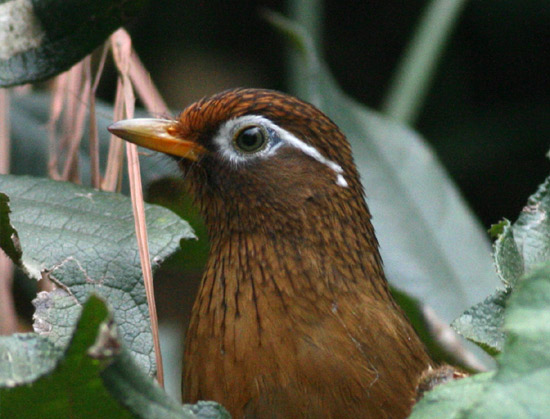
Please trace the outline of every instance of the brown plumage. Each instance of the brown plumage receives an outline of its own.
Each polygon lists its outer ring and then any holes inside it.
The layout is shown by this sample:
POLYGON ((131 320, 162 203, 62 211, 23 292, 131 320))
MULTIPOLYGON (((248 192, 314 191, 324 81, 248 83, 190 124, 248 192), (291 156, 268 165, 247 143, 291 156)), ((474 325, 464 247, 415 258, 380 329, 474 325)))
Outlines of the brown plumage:
MULTIPOLYGON (((162 125, 170 137, 182 142, 188 151, 173 153, 184 157, 178 161, 207 225, 211 246, 205 273, 194 306, 186 340, 183 380, 183 401, 214 400, 224 405, 234 417, 285 418, 399 418, 407 416, 415 398, 415 387, 422 372, 432 365, 423 345, 389 291, 363 191, 347 140, 335 124, 316 108, 293 97, 269 90, 238 89, 224 92, 196 103, 184 110, 177 121, 163 121, 162 125), (266 142, 265 148, 252 152, 238 147, 251 147, 258 138, 266 142)), ((114 124, 112 131, 139 144, 170 153, 170 148, 159 145, 159 138, 146 129, 130 131, 114 124)))

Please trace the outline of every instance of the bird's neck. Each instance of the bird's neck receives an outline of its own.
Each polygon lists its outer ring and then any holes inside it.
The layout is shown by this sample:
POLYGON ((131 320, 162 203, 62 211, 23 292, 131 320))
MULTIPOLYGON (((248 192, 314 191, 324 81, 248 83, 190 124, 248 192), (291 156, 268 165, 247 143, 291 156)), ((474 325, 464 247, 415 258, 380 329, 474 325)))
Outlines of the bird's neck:
POLYGON ((272 214, 265 220, 260 216, 242 220, 249 207, 241 207, 239 222, 227 225, 227 217, 217 216, 207 220, 210 230, 211 250, 195 309, 203 316, 214 316, 218 322, 245 314, 261 322, 263 306, 267 311, 276 306, 284 310, 294 307, 301 309, 308 305, 318 308, 319 304, 336 305, 342 298, 353 299, 358 296, 357 303, 364 302, 364 297, 394 305, 384 274, 377 243, 366 204, 362 198, 354 202, 333 200, 329 202, 311 203, 316 207, 296 209, 290 216, 288 211, 283 220, 272 214))

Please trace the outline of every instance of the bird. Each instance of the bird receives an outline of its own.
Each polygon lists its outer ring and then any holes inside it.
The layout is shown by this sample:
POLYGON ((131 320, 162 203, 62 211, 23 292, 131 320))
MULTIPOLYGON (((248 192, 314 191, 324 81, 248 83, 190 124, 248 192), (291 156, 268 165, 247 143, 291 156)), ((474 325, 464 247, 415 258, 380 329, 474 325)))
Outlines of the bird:
POLYGON ((410 413, 420 379, 427 383, 425 371, 438 370, 402 309, 395 302, 384 273, 383 264, 362 185, 345 135, 331 119, 311 104, 281 92, 265 89, 235 88, 202 99, 185 108, 177 118, 124 119, 109 126, 110 132, 130 142, 174 157, 187 186, 205 222, 211 247, 185 338, 182 401, 213 400, 223 405, 235 418, 404 418, 410 413))

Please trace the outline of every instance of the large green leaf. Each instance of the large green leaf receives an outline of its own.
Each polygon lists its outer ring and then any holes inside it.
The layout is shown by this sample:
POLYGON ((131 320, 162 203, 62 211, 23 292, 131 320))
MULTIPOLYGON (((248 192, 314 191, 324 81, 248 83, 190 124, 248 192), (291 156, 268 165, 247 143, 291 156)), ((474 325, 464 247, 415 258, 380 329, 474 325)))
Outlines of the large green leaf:
POLYGON ((0 37, 4 41, 0 47, 0 87, 34 82, 46 79, 66 70, 90 53, 106 39, 111 33, 138 13, 147 0, 128 1, 122 0, 1 0, 0 5, 0 37))
POLYGON ((493 232, 499 235, 494 245, 494 258, 497 271, 506 289, 498 291, 483 302, 471 308, 452 323, 453 328, 465 337, 477 343, 492 354, 499 352, 504 344, 505 335, 502 330, 504 310, 507 299, 516 283, 523 275, 539 265, 550 261, 550 220, 548 216, 550 212, 550 176, 528 200, 517 221, 512 225, 506 220, 492 228, 493 232))
POLYGON ((84 305, 76 329, 64 354, 60 357, 56 348, 48 341, 38 335, 30 334, 0 337, 0 358, 3 362, 0 368, 0 403, 2 417, 25 418, 51 418, 76 417, 80 418, 135 417, 151 419, 156 418, 212 418, 229 418, 227 412, 219 405, 209 402, 201 402, 196 405, 181 405, 169 397, 142 372, 119 339, 117 329, 111 318, 103 301, 94 295, 84 305), (41 365, 46 360, 47 366, 41 365))
MULTIPOLYGON (((36 304, 35 325, 42 333, 50 335, 62 346, 68 339, 81 305, 92 292, 103 295, 115 310, 115 318, 120 327, 122 336, 138 362, 148 373, 154 373, 154 357, 145 292, 142 281, 140 260, 134 230, 134 223, 130 199, 119 194, 102 192, 68 183, 52 181, 48 179, 2 175, 0 179, 0 191, 9 196, 11 211, 9 221, 18 233, 22 254, 20 265, 32 277, 38 280, 43 276, 48 277, 61 288, 51 294, 41 294, 36 304)), ((194 237, 192 230, 187 223, 168 210, 154 205, 146 205, 146 212, 152 265, 154 270, 167 257, 179 248, 180 240, 194 237)), ((7 221, 8 208, 5 203, 0 209, 0 221, 7 221)))
POLYGON ((467 308, 492 292, 498 283, 491 260, 488 238, 432 151, 418 134, 406 127, 392 121, 352 100, 342 92, 317 54, 307 34, 298 26, 278 15, 269 15, 272 22, 285 33, 298 50, 296 67, 301 67, 303 76, 297 83, 295 93, 319 107, 333 119, 348 137, 365 187, 387 274, 393 285, 407 292, 430 306, 445 320, 450 322, 467 308))
POLYGON ((497 359, 498 367, 495 372, 481 374, 437 387, 426 395, 414 408, 411 418, 538 418, 547 417, 550 408, 550 337, 550 262, 545 265, 534 269, 519 281, 509 300, 505 316, 504 327, 507 337, 501 354, 497 359))

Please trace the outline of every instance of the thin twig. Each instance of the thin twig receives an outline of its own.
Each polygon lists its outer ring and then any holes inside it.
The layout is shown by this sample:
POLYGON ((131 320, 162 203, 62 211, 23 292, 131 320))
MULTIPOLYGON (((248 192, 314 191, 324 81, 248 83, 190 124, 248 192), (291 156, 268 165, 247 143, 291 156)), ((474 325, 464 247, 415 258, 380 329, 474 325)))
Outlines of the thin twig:
POLYGON ((99 140, 97 127, 96 108, 96 100, 95 102, 97 88, 102 75, 110 43, 106 42, 103 48, 98 67, 95 74, 91 93, 89 96, 89 148, 91 172, 91 181, 92 187, 99 189, 101 185, 99 162, 99 140))
POLYGON ((169 111, 168 107, 152 81, 150 75, 145 68, 135 51, 132 49, 129 68, 129 76, 134 87, 140 99, 144 104, 146 108, 151 115, 167 115, 169 111))
POLYGON ((7 255, 0 250, 0 335, 8 335, 17 332, 17 317, 14 304, 12 292, 13 274, 13 264, 7 255))
POLYGON ((55 78, 51 96, 50 113, 48 124, 49 147, 48 168, 48 174, 50 178, 58 180, 61 179, 61 175, 58 170, 59 151, 57 137, 57 124, 63 109, 65 85, 67 84, 68 73, 66 72, 59 75, 55 78))
POLYGON ((163 364, 159 338, 158 333, 158 321, 153 282, 152 271, 150 261, 146 223, 141 180, 138 154, 136 145, 130 143, 126 143, 126 147, 128 163, 128 168, 132 201, 136 227, 136 231, 139 247, 142 269, 148 302, 150 318, 157 364, 157 379, 161 387, 164 387, 164 381, 163 364))
MULTIPOLYGON (((106 167, 104 177, 101 183, 101 190, 114 191, 120 183, 120 176, 122 172, 123 158, 123 141, 117 137, 111 134, 106 167)), ((114 107, 113 114, 113 120, 116 121, 122 119, 124 114, 123 103, 123 90, 122 81, 119 77, 117 84, 114 107)))
MULTIPOLYGON (((158 321, 155 301, 153 281, 148 244, 143 196, 137 147, 127 142, 126 146, 128 165, 129 179, 138 245, 150 315, 152 333, 157 365, 157 380, 160 386, 164 388, 164 377, 161 351, 158 330, 158 321)), ((128 34, 121 29, 111 36, 113 53, 122 83, 125 115, 126 119, 134 116, 135 97, 129 75, 131 47, 131 40, 128 34)))
POLYGON ((10 128, 9 113, 9 94, 7 89, 0 89, 0 174, 7 174, 10 170, 10 137, 9 132, 10 128))
POLYGON ((79 92, 82 78, 82 68, 83 64, 82 61, 73 66, 68 72, 68 76, 64 85, 63 98, 64 108, 61 135, 59 143, 59 149, 63 152, 69 148, 72 131, 76 117, 77 104, 79 100, 77 92, 79 92))
POLYGON ((91 56, 87 56, 79 65, 75 66, 74 75, 75 81, 73 86, 76 90, 74 92, 79 92, 79 95, 73 94, 69 96, 73 99, 73 112, 67 112, 72 114, 72 118, 70 121, 70 126, 66 126, 64 132, 65 132, 68 148, 62 178, 76 183, 80 182, 78 171, 78 160, 80 143, 83 135, 85 119, 87 112, 87 106, 89 99, 91 88, 91 56))
POLYGON ((422 313, 431 334, 438 343, 459 362, 460 362, 465 366, 474 370, 481 371, 486 371, 487 367, 471 352, 465 347, 457 334, 447 323, 440 319, 434 310, 430 307, 426 305, 422 305, 422 313))

